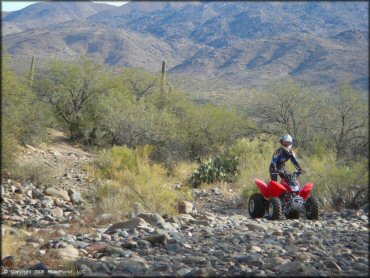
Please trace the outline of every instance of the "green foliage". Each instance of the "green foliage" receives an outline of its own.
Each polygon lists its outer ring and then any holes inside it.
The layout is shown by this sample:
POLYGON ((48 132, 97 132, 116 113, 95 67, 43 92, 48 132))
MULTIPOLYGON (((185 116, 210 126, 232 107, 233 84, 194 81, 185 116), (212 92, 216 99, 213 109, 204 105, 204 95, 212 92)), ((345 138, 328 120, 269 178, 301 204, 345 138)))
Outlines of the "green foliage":
POLYGON ((50 62, 49 67, 46 71, 39 73, 38 79, 36 80, 34 88, 40 97, 43 97, 45 101, 53 105, 60 120, 65 124, 69 131, 72 139, 78 139, 81 135, 81 119, 83 114, 91 102, 94 102, 94 98, 108 88, 104 87, 101 87, 102 81, 101 67, 89 59, 82 57, 77 63, 54 61, 50 62))
POLYGON ((262 180, 268 181, 270 178, 268 169, 271 162, 272 155, 276 148, 277 148, 276 141, 266 136, 262 136, 252 139, 244 138, 236 141, 229 151, 233 155, 239 157, 240 174, 236 182, 237 187, 243 188, 243 192, 242 196, 247 200, 251 194, 255 193, 258 189, 253 178, 258 178, 262 180))
POLYGON ((36 97, 28 86, 28 83, 26 79, 18 76, 7 68, 7 59, 3 60, 2 77, 2 142, 3 146, 2 153, 2 163, 5 168, 12 166, 14 162, 14 156, 17 149, 17 145, 21 143, 33 144, 34 145, 42 142, 46 137, 45 125, 47 121, 47 108, 38 102, 36 97))
POLYGON ((352 160, 359 154, 366 157, 368 153, 368 108, 365 96, 355 90, 347 83, 343 83, 338 90, 338 94, 321 99, 318 104, 319 109, 315 116, 314 124, 317 130, 319 131, 328 138, 329 142, 336 152, 339 159, 352 160))
POLYGON ((199 168, 195 170, 193 174, 189 180, 189 184, 194 187, 198 187, 201 183, 211 183, 223 181, 228 182, 234 182, 239 172, 238 163, 239 165, 239 158, 236 156, 231 156, 226 153, 224 155, 218 156, 214 159, 210 159, 206 162, 202 164, 199 168))
POLYGON ((99 185, 96 193, 98 206, 101 210, 114 212, 118 210, 131 211, 135 203, 140 203, 144 209, 153 212, 174 214, 176 211, 176 206, 179 196, 171 187, 168 181, 165 168, 158 164, 151 163, 149 157, 153 150, 153 146, 144 146, 133 150, 124 146, 120 147, 116 146, 107 151, 103 151, 96 163, 94 173, 99 185))
POLYGON ((368 174, 368 160, 366 159, 346 165, 340 165, 334 152, 327 152, 326 157, 313 156, 309 157, 305 160, 309 174, 302 176, 302 182, 315 182, 314 192, 321 198, 323 204, 327 207, 339 208, 344 206, 348 208, 358 208, 368 202, 367 196, 368 174))

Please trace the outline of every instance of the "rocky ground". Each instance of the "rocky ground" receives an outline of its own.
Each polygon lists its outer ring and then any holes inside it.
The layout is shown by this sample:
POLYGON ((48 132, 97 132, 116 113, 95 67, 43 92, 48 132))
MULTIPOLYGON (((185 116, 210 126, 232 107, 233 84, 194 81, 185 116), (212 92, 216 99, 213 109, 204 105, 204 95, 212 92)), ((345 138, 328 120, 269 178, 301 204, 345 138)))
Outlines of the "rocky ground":
MULTIPOLYGON (((15 235, 20 234, 20 226, 25 230, 25 246, 33 248, 26 248, 19 254, 2 258, 3 271, 14 269, 52 271, 64 269, 69 274, 80 274, 98 276, 110 276, 114 275, 131 276, 279 276, 367 276, 369 271, 368 264, 368 211, 358 210, 343 210, 339 212, 323 212, 319 221, 310 221, 303 218, 297 220, 271 221, 265 218, 251 220, 245 208, 238 208, 237 195, 229 190, 213 189, 194 189, 195 199, 192 203, 184 202, 179 208, 181 213, 177 216, 161 215, 138 211, 129 217, 123 217, 118 221, 115 215, 105 214, 97 216, 93 226, 80 219, 87 210, 78 185, 90 186, 85 172, 70 161, 77 177, 72 176, 65 182, 69 172, 61 170, 60 183, 51 187, 41 188, 30 183, 18 184, 10 178, 3 180, 4 199, 2 203, 3 213, 2 221, 6 224, 6 232, 15 235), (15 265, 16 256, 29 256, 21 264, 15 265)), ((75 163, 93 159, 87 154, 67 149, 66 152, 60 151, 55 166, 72 157, 75 163)), ((51 152, 45 151, 46 155, 56 155, 51 152)))

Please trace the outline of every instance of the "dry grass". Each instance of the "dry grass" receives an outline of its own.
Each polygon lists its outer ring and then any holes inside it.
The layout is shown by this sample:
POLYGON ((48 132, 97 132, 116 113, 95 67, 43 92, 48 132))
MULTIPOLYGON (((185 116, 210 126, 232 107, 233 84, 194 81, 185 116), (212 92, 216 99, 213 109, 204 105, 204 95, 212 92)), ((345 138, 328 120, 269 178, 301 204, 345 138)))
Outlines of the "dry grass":
POLYGON ((14 177, 23 181, 27 181, 40 185, 49 185, 55 183, 55 174, 53 169, 41 162, 34 161, 30 161, 23 164, 19 164, 15 167, 14 168, 14 173, 13 171, 14 177))

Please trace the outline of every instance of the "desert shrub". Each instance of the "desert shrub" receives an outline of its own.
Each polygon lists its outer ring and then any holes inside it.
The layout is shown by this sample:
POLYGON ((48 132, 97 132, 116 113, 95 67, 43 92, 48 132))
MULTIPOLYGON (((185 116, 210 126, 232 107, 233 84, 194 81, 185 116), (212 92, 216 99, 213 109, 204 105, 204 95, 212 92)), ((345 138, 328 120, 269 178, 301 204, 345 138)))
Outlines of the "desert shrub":
POLYGON ((145 210, 152 212, 174 214, 176 211, 176 205, 179 197, 177 192, 172 189, 167 176, 167 171, 162 165, 151 163, 149 157, 154 148, 148 145, 132 150, 125 146, 115 146, 109 150, 102 152, 95 165, 95 176, 98 182, 96 194, 97 194, 97 204, 102 211, 108 211, 113 212, 123 210, 129 212, 133 209, 134 203, 140 203, 145 210))
POLYGON ((46 130, 44 127, 47 121, 46 112, 47 108, 40 104, 34 94, 28 86, 28 81, 7 69, 7 61, 3 62, 2 79, 2 94, 3 98, 2 107, 2 141, 3 145, 1 158, 2 158, 3 167, 7 168, 11 168, 14 163, 14 155, 17 149, 17 145, 21 143, 34 144, 34 145, 42 142, 46 137, 46 130))
POLYGON ((53 184, 54 180, 54 171, 49 167, 43 163, 41 162, 34 161, 30 161, 25 163, 20 164, 16 164, 13 168, 13 172, 14 176, 15 177, 23 181, 26 181, 31 182, 36 185, 43 185, 47 186, 53 184))
POLYGON ((213 159, 210 159, 206 162, 202 164, 199 168, 195 170, 189 180, 189 184, 194 187, 198 187, 201 183, 211 183, 223 181, 228 182, 233 182, 236 178, 239 173, 239 166, 238 168, 239 160, 239 156, 231 156, 227 153, 219 156, 213 159))
POLYGON ((368 201, 367 197, 368 173, 367 160, 363 160, 346 165, 340 165, 337 160, 334 152, 328 152, 325 157, 310 157, 307 162, 308 166, 308 171, 310 174, 302 177, 302 182, 312 182, 315 184, 314 191, 322 201, 324 206, 338 209, 342 207, 355 209, 365 205, 368 201))
POLYGON ((18 256, 19 254, 19 249, 21 245, 25 243, 24 239, 24 235, 22 234, 22 230, 19 230, 16 232, 9 227, 2 225, 1 229, 2 237, 2 244, 1 249, 2 253, 2 257, 11 256, 18 256))
POLYGON ((254 181, 254 177, 267 181, 269 180, 269 167, 274 150, 278 147, 273 140, 263 136, 259 138, 249 139, 244 138, 239 140, 230 148, 229 152, 233 155, 239 157, 239 161, 240 174, 236 181, 236 186, 240 188, 241 187, 243 188, 242 193, 242 197, 246 199, 252 194, 258 191, 258 189, 254 181))

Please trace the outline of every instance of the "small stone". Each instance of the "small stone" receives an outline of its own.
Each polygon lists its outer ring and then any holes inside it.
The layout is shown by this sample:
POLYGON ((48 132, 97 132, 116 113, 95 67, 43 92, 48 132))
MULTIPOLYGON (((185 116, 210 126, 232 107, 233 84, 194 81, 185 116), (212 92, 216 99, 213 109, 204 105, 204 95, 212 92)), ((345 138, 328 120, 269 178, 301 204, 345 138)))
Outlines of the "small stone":
POLYGON ((32 188, 32 198, 35 199, 39 199, 43 197, 45 195, 39 190, 34 188, 33 190, 32 188))
POLYGON ((87 238, 91 240, 98 241, 100 241, 102 239, 102 235, 99 233, 94 233, 86 235, 87 238))
POLYGON ((90 252, 101 252, 105 250, 108 246, 108 244, 104 242, 95 242, 93 243, 87 247, 85 249, 90 252))
POLYGON ((106 241, 111 241, 112 240, 112 236, 107 234, 103 234, 102 233, 101 238, 106 241))
POLYGON ((251 245, 247 247, 247 250, 254 252, 261 252, 262 250, 259 246, 251 245))
POLYGON ((189 202, 185 201, 181 201, 178 205, 178 209, 179 213, 184 214, 190 214, 192 212, 193 208, 193 204, 189 202))
POLYGON ((283 273, 288 272, 293 272, 298 271, 303 269, 303 264, 299 262, 294 262, 290 261, 286 263, 285 264, 279 265, 273 268, 274 271, 283 273))
POLYGON ((43 271, 44 274, 47 274, 48 268, 45 264, 41 263, 38 263, 28 268, 27 270, 31 270, 35 271, 33 270, 43 271))
POLYGON ((339 265, 337 264, 333 261, 329 260, 325 260, 322 262, 326 265, 325 266, 331 269, 337 270, 340 271, 342 270, 341 267, 337 266, 339 265))
POLYGON ((190 273, 187 274, 187 276, 194 277, 216 277, 217 272, 216 271, 216 270, 210 267, 206 268, 197 268, 193 269, 190 273))
POLYGON ((136 242, 132 240, 131 240, 129 241, 128 241, 122 244, 122 247, 128 249, 137 249, 138 247, 138 246, 137 242, 136 242))
POLYGON ((246 225, 250 230, 255 231, 267 231, 267 227, 263 225, 255 223, 247 223, 246 225))
POLYGON ((3 266, 8 267, 13 267, 15 262, 15 260, 14 256, 8 256, 4 257, 1 261, 3 266))
POLYGON ((63 210, 61 208, 57 207, 58 208, 51 209, 50 211, 53 216, 58 218, 62 218, 63 216, 63 210))
POLYGON ((199 264, 205 264, 207 262, 206 258, 205 258, 201 256, 192 256, 190 257, 186 257, 181 259, 180 261, 188 265, 199 264))
POLYGON ((54 204, 59 207, 64 207, 65 206, 65 202, 61 199, 57 198, 54 198, 54 204))

